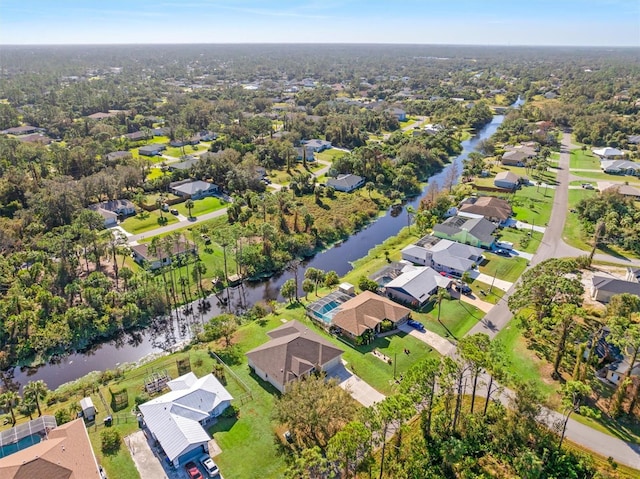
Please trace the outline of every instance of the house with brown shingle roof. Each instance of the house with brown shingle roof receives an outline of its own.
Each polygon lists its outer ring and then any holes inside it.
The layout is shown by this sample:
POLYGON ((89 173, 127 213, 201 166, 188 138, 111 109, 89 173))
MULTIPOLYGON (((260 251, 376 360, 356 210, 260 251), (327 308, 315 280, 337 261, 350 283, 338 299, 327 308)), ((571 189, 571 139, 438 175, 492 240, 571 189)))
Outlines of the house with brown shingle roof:
POLYGON ((0 459, 0 476, 4 479, 39 478, 58 479, 101 479, 99 467, 91 446, 85 426, 81 418, 59 426, 48 432, 47 438, 36 444, 0 459))
POLYGON ((333 326, 339 328, 342 333, 353 338, 359 337, 368 331, 379 333, 381 328, 380 325, 384 320, 389 320, 395 325, 405 322, 409 317, 411 310, 398 304, 391 300, 369 291, 366 291, 339 306, 338 310, 334 315, 331 322, 333 326))
POLYGON ((287 323, 267 333, 272 339, 268 342, 246 353, 249 366, 260 378, 270 383, 283 394, 287 384, 314 372, 325 371, 340 364, 343 351, 311 330, 303 324, 294 320, 287 323))
POLYGON ((513 215, 512 207, 509 202, 503 199, 491 196, 483 196, 481 197, 472 197, 465 199, 459 209, 459 213, 469 213, 481 215, 490 221, 499 222, 503 222, 513 215))

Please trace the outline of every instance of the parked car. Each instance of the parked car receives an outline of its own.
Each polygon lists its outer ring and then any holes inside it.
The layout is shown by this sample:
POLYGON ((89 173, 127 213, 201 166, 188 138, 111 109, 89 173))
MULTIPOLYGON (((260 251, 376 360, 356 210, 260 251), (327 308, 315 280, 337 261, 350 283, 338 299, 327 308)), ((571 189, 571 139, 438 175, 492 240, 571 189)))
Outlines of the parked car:
POLYGON ((171 208, 170 213, 177 216, 179 213, 180 212, 176 209, 172 209, 171 208))
POLYGON ((185 469, 190 479, 203 479, 203 477, 197 466, 194 462, 191 461, 185 464, 185 469))
POLYGON ((421 331, 425 331, 425 327, 424 326, 421 322, 411 319, 410 318, 407 322, 407 324, 417 330, 421 331))
POLYGON ((510 253, 508 250, 502 249, 497 249, 496 251, 495 249, 495 254, 498 255, 508 257, 510 257, 510 253))
POLYGON ((594 186, 592 184, 588 183, 583 183, 581 186, 583 187, 581 188, 593 190, 594 188, 594 186))
POLYGON ((463 294, 470 294, 472 291, 470 287, 467 284, 463 283, 456 283, 454 286, 455 289, 463 294))
POLYGON ((211 477, 216 477, 219 473, 219 469, 215 462, 211 458, 209 455, 205 454, 206 455, 201 456, 199 460, 201 464, 207 473, 211 477))

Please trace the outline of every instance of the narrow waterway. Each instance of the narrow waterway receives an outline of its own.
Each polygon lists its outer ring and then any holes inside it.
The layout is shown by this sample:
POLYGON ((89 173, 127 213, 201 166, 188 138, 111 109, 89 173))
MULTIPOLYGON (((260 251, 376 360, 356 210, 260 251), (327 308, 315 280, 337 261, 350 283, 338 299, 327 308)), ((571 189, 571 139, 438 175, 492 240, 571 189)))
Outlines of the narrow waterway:
MULTIPOLYGON (((76 379, 96 370, 114 369, 122 363, 135 362, 148 355, 162 352, 189 338, 191 333, 186 326, 176 329, 169 337, 162 332, 155 332, 151 329, 124 335, 116 340, 99 345, 86 352, 69 355, 56 363, 51 363, 40 367, 21 370, 16 368, 13 380, 23 385, 30 380, 44 380, 51 391, 62 384, 76 379)), ((337 246, 317 254, 301 266, 298 280, 302 281, 303 272, 305 267, 315 267, 326 271, 333 270, 342 276, 352 269, 351 262, 365 256, 370 249, 396 234, 408 223, 404 207, 400 213, 389 210, 375 221, 337 246)), ((232 310, 241 311, 258 302, 274 299, 283 300, 279 293, 281 285, 294 274, 290 272, 283 272, 264 281, 231 288, 228 292, 232 310)), ((492 136, 503 121, 505 115, 495 115, 491 121, 471 138, 462 142, 463 151, 445 169, 430 178, 428 182, 436 182, 442 187, 448 171, 454 163, 461 172, 462 164, 470 152, 474 151, 479 142, 492 136)), ((194 314, 187 318, 193 322, 203 322, 222 312, 215 297, 211 297, 210 302, 212 307, 204 314, 198 312, 197 308, 193 308, 194 314)), ((404 205, 417 208, 420 200, 426 191, 426 186, 421 194, 404 205)), ((524 102, 519 98, 514 106, 519 106, 524 102)))

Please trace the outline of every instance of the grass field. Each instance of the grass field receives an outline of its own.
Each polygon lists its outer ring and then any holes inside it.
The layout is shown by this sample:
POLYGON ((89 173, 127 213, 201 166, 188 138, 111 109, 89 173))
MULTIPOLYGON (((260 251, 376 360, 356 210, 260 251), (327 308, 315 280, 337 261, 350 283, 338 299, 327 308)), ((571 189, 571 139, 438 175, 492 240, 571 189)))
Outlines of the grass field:
POLYGON ((582 149, 573 149, 570 154, 570 169, 591 169, 600 170, 600 159, 588 150, 583 151, 582 149))
POLYGON ((428 303, 418 312, 412 315, 424 324, 425 328, 443 337, 450 337, 450 332, 454 339, 459 339, 467 333, 485 314, 477 308, 467 303, 451 298, 447 298, 442 301, 441 306, 440 319, 441 325, 438 321, 438 304, 434 301, 428 303))
POLYGON ((147 182, 148 181, 155 179, 160 178, 164 175, 164 173, 161 168, 151 168, 146 178, 147 182))
MULTIPOLYGON (((191 210, 192 217, 197 217, 223 208, 227 205, 220 198, 214 197, 206 197, 198 200, 194 200, 194 206, 191 210)), ((185 205, 184 201, 171 207, 178 210, 183 216, 188 216, 189 212, 185 205)))
POLYGON ((543 233, 523 229, 507 228, 503 228, 496 231, 496 240, 501 241, 510 242, 514 244, 514 249, 530 253, 535 253, 537 250, 543 238, 543 233))
POLYGON ((332 162, 336 159, 342 157, 348 153, 344 151, 331 148, 315 154, 315 157, 320 160, 332 162))
POLYGON ((568 210, 562 236, 564 241, 568 244, 577 248, 587 251, 591 250, 591 245, 589 244, 590 238, 584 234, 582 226, 577 214, 571 212, 581 199, 593 196, 598 193, 593 190, 579 189, 581 190, 568 190, 568 210))
POLYGON ((512 257, 508 258, 493 254, 485 251, 484 256, 486 257, 487 261, 479 267, 480 272, 512 283, 518 280, 526 268, 528 261, 524 258, 512 257))
POLYGON ((640 178, 632 176, 626 175, 619 175, 609 174, 602 172, 593 172, 589 171, 587 172, 572 172, 573 176, 582 178, 603 181, 624 183, 627 182, 636 186, 640 185, 640 178))
POLYGON ((160 212, 158 210, 150 212, 144 212, 128 218, 121 222, 120 226, 128 232, 132 234, 137 234, 153 230, 166 225, 174 223, 178 221, 173 215, 167 213, 163 213, 164 218, 168 219, 164 225, 160 225, 158 221, 160 217, 160 212))

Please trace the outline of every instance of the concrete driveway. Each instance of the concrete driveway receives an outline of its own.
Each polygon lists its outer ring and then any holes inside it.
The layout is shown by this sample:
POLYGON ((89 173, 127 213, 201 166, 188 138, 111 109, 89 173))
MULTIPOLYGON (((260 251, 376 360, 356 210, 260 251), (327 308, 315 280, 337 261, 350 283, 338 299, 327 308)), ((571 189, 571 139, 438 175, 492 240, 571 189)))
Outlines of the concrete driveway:
POLYGON ((160 458, 155 454, 142 430, 140 430, 124 438, 124 440, 130 451, 133 460, 140 475, 141 479, 167 479, 170 477, 166 474, 160 458))
POLYGON ((341 364, 327 371, 327 377, 336 378, 339 382, 340 387, 348 391, 355 400, 367 407, 372 405, 385 399, 384 395, 373 388, 360 378, 345 368, 345 364, 341 364))
POLYGON ((406 322, 398 326, 398 329, 427 344, 437 351, 442 355, 447 355, 451 353, 455 350, 455 346, 447 340, 437 334, 427 330, 423 332, 411 327, 406 322))

